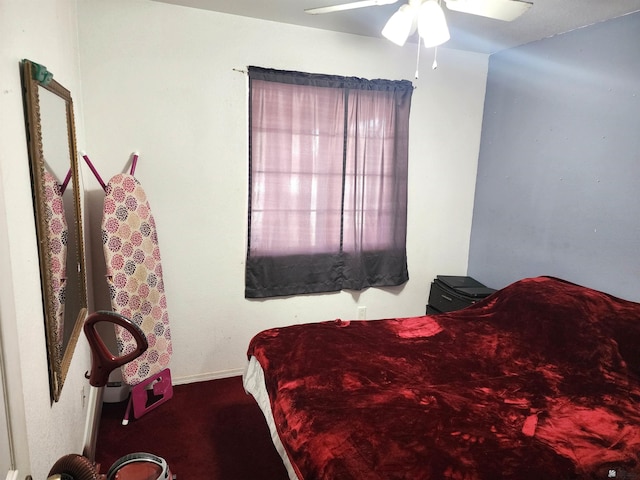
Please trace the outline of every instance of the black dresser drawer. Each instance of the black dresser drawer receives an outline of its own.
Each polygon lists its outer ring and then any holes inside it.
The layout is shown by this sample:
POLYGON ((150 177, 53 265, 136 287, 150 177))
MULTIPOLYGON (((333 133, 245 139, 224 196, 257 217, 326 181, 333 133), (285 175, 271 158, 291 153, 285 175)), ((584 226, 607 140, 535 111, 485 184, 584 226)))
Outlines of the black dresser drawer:
POLYGON ((452 290, 446 288, 446 286, 442 285, 435 281, 432 282, 428 301, 429 305, 441 312, 447 312, 462 309, 474 303, 474 299, 472 299, 458 295, 452 290))
POLYGON ((461 277, 439 276, 431 284, 427 308, 427 314, 448 312, 463 309, 488 296, 495 291, 478 282, 470 277, 461 277))

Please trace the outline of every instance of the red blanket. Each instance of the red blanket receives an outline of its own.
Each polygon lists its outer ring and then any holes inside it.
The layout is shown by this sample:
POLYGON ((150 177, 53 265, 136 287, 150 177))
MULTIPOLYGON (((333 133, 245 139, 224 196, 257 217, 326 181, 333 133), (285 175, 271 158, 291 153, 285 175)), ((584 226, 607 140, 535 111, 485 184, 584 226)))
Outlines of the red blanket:
POLYGON ((498 479, 531 480, 606 478, 640 479, 640 305, 557 279, 542 277, 519 281, 464 310, 435 316, 367 321, 336 321, 277 328, 261 332, 252 340, 247 353, 256 357, 265 371, 266 385, 280 438, 301 480, 434 479, 498 479))

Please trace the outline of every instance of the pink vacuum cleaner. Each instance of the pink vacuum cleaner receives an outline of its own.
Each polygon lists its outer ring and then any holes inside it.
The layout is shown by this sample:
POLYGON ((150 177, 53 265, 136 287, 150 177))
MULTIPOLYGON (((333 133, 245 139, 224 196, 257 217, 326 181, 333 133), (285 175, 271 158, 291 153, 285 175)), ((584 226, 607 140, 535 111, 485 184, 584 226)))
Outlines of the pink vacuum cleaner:
POLYGON ((112 371, 142 355, 149 347, 144 333, 126 317, 111 311, 98 311, 88 316, 84 324, 84 331, 90 346, 92 355, 91 370, 88 383, 93 387, 90 392, 87 421, 85 427, 85 444, 83 455, 72 454, 66 455, 59 459, 50 470, 47 480, 170 480, 175 479, 164 459, 149 453, 132 453, 121 458, 114 463, 106 474, 100 474, 95 463, 95 456, 98 428, 101 415, 104 390, 112 371), (119 357, 115 357, 104 343, 97 330, 97 324, 102 322, 110 323, 120 326, 129 332, 135 340, 137 346, 134 350, 119 357))

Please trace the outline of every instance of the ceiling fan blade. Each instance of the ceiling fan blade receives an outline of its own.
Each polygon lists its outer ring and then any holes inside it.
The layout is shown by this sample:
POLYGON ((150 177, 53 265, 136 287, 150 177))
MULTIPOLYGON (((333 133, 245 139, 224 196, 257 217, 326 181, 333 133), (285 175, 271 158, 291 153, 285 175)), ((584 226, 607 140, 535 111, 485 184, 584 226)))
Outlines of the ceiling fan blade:
POLYGON ((309 14, 322 14, 367 7, 373 6, 377 6, 393 4, 398 2, 400 0, 362 0, 354 2, 316 8, 306 9, 305 12, 309 14))
POLYGON ((528 10, 533 4, 529 2, 520 0, 445 0, 446 5, 449 10, 472 14, 505 21, 511 21, 517 18, 528 10))

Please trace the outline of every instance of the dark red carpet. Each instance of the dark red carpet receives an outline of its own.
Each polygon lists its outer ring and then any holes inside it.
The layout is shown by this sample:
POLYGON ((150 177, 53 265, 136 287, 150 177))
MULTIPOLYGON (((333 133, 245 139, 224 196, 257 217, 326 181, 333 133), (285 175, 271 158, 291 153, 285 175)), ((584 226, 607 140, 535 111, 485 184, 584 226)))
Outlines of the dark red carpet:
POLYGON ((224 379, 174 386, 174 394, 172 399, 138 419, 131 419, 127 427, 121 424, 127 403, 104 404, 97 444, 96 460, 101 466, 101 473, 106 473, 109 467, 124 455, 137 452, 152 453, 165 459, 178 480, 288 480, 287 475, 281 460, 272 444, 266 422, 253 397, 244 392, 240 376, 224 379))

